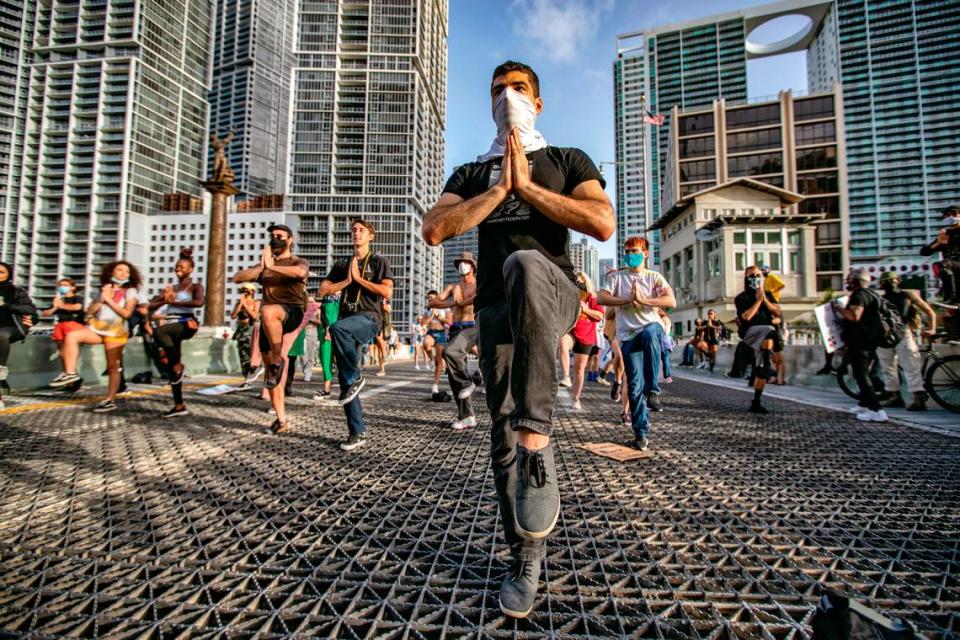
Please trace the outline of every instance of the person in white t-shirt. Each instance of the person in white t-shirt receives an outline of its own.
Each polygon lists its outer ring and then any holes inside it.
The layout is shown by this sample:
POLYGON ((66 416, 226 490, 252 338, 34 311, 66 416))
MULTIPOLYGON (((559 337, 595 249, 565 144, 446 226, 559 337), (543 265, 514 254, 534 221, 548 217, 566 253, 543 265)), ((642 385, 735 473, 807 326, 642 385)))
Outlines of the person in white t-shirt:
POLYGON ((643 451, 648 448, 649 423, 647 409, 661 412, 659 379, 661 364, 661 343, 663 335, 663 326, 660 321, 659 309, 676 307, 676 301, 672 289, 660 273, 644 268, 648 253, 647 239, 641 237, 630 237, 625 244, 625 268, 609 274, 597 300, 600 305, 618 307, 616 315, 617 334, 626 372, 627 386, 634 439, 628 444, 643 451))

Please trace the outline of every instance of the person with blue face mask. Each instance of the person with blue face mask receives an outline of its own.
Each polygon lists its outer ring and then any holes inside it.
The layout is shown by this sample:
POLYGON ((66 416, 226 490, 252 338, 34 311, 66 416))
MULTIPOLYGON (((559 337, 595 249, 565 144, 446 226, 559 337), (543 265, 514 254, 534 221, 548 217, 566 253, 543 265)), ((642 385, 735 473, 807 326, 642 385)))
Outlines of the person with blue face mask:
POLYGON ((624 268, 609 275, 597 298, 600 305, 616 307, 617 336, 624 364, 629 405, 630 421, 634 437, 627 445, 642 451, 648 450, 649 424, 648 410, 661 411, 659 382, 662 362, 663 326, 660 319, 660 310, 676 307, 676 300, 673 290, 661 274, 645 267, 648 254, 648 244, 645 237, 630 237, 624 245, 624 268))
POLYGON ((755 360, 750 379, 754 389, 754 397, 748 412, 759 414, 768 414, 767 409, 761 404, 761 397, 767 381, 775 375, 772 366, 772 353, 777 330, 773 320, 782 317, 779 305, 774 301, 773 294, 764 290, 764 277, 759 266, 750 266, 744 272, 744 290, 735 298, 738 326, 738 333, 741 339, 753 349, 755 360))
POLYGON ((55 316, 56 322, 51 338, 57 345, 62 365, 65 365, 62 346, 66 337, 70 332, 84 329, 83 297, 77 294, 76 282, 69 278, 61 278, 58 282, 57 293, 54 297, 51 307, 40 312, 41 317, 55 316))
POLYGON ((560 492, 551 440, 554 407, 558 388, 556 353, 560 337, 573 329, 581 308, 569 248, 570 228, 605 242, 615 231, 614 211, 603 189, 603 180, 594 162, 580 149, 549 145, 534 125, 544 106, 538 75, 527 65, 510 60, 495 68, 490 85, 491 113, 497 132, 489 148, 473 162, 459 166, 445 185, 439 202, 424 217, 422 234, 431 247, 477 227, 478 247, 476 310, 481 367, 492 424, 491 458, 504 532, 513 560, 499 592, 499 604, 504 615, 520 618, 528 616, 534 606, 547 540, 560 515, 560 492))
POLYGON ((934 241, 922 247, 920 253, 924 256, 930 256, 939 251, 942 255, 939 276, 941 283, 941 296, 944 303, 953 306, 960 306, 960 206, 951 206, 942 210, 944 227, 940 229, 934 241))

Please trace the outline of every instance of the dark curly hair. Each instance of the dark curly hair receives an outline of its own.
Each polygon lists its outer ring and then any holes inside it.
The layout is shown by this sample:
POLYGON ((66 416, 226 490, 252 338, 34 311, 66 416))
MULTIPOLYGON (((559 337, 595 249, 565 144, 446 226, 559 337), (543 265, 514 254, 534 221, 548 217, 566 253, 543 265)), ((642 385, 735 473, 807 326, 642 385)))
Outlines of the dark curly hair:
POLYGON ((491 81, 511 71, 519 71, 525 73, 530 81, 535 98, 540 96, 540 83, 539 78, 535 72, 530 66, 520 62, 509 60, 500 65, 494 70, 491 81))
POLYGON ((137 268, 131 262, 124 260, 118 260, 106 264, 102 269, 100 275, 100 284, 105 285, 111 283, 113 271, 118 265, 123 264, 129 268, 130 274, 129 281, 126 286, 128 287, 139 288, 142 282, 141 276, 137 268))
POLYGON ((180 250, 178 262, 183 261, 189 263, 191 267, 195 266, 194 258, 193 257, 194 249, 191 247, 185 247, 180 250))

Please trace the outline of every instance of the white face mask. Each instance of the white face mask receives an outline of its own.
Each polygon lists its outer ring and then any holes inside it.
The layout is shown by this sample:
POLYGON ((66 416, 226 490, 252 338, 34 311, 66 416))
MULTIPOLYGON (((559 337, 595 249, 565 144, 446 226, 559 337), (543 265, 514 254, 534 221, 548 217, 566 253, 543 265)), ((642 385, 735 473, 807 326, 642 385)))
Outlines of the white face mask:
POLYGON ((458 266, 458 270, 461 275, 466 275, 470 273, 473 267, 468 263, 464 262, 460 262, 458 266))
POLYGON ((522 139, 535 131, 535 126, 537 115, 535 104, 523 94, 509 87, 505 87, 494 103, 493 117, 497 127, 498 139, 504 143, 513 127, 517 127, 522 139))
POLYGON ((960 216, 950 216, 943 219, 946 226, 952 226, 960 223, 960 216))

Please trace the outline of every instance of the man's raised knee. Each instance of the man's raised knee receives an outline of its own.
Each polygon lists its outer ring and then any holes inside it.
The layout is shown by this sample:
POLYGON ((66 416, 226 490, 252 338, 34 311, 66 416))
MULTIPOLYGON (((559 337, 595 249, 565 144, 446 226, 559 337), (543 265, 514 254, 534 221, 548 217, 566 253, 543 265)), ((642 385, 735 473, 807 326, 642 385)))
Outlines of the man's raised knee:
POLYGON ((503 274, 505 278, 510 274, 520 274, 525 273, 530 268, 539 266, 545 259, 540 252, 533 250, 520 250, 509 255, 505 261, 503 267, 503 274))

